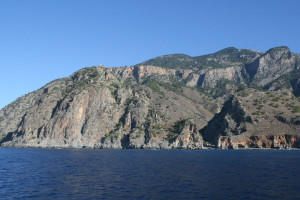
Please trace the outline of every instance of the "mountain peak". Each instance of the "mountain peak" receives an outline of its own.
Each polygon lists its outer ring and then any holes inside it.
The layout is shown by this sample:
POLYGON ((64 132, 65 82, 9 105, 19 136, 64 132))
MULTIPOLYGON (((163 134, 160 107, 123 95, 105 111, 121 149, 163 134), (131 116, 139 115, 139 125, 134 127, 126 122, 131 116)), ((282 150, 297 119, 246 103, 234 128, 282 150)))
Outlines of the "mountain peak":
POLYGON ((290 51, 289 47, 285 46, 277 46, 279 47, 275 47, 270 49, 265 53, 279 52, 277 51, 286 52, 290 52, 290 51))
POLYGON ((0 146, 7 147, 46 147, 99 148, 152 148, 169 149, 173 148, 202 149, 204 144, 218 148, 300 148, 300 100, 294 96, 299 96, 300 80, 299 63, 296 56, 290 52, 287 47, 277 47, 269 50, 267 54, 251 50, 229 47, 215 53, 197 57, 193 57, 183 54, 171 54, 154 58, 132 67, 106 68, 98 66, 84 68, 74 73, 69 77, 53 81, 40 89, 20 98, 0 111, 0 146), (264 88, 269 90, 258 90, 250 87, 264 88))
POLYGON ((232 46, 230 47, 228 47, 221 50, 218 52, 224 52, 222 51, 226 52, 230 52, 238 50, 238 49, 232 46))

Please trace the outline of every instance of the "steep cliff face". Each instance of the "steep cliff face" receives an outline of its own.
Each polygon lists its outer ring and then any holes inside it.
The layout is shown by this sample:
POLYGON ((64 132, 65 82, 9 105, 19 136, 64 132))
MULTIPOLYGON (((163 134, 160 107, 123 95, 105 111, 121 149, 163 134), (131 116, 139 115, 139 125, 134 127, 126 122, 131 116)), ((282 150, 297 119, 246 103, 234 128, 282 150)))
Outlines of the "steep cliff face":
MULTIPOLYGON (((58 147, 78 147, 89 146, 100 139, 101 135, 109 131, 112 125, 117 119, 119 114, 117 109, 114 109, 112 103, 115 101, 110 91, 109 86, 106 82, 107 74, 103 70, 94 68, 88 68, 73 74, 70 78, 66 79, 63 85, 54 84, 52 87, 46 86, 41 89, 46 92, 36 100, 35 104, 27 110, 14 133, 6 139, 12 141, 7 143, 3 146, 17 146, 58 147), (98 84, 107 86, 105 87, 97 87, 98 84)), ((117 84, 116 79, 111 82, 117 84)))
POLYGON ((204 139, 209 142, 213 144, 217 144, 218 140, 219 140, 220 136, 230 136, 239 135, 243 133, 247 130, 246 127, 246 122, 250 123, 254 120, 250 116, 246 114, 239 101, 236 97, 231 97, 224 105, 220 113, 216 114, 213 119, 209 122, 207 126, 201 130, 204 139))
MULTIPOLYGON (((167 76, 171 75, 175 76, 177 71, 174 69, 169 69, 153 66, 137 66, 135 67, 124 67, 110 68, 109 70, 113 72, 114 74, 119 75, 120 75, 122 79, 126 80, 128 78, 133 78, 133 77, 138 81, 142 80, 144 78, 152 75, 156 75, 167 76)), ((190 72, 192 71, 188 70, 186 71, 190 71, 190 72)))
POLYGON ((251 89, 244 89, 228 100, 224 105, 220 113, 216 114, 212 120, 200 131, 203 135, 203 139, 219 148, 225 149, 254 148, 298 148, 300 140, 300 120, 299 111, 300 105, 298 100, 294 98, 291 93, 282 92, 273 93, 251 89))
POLYGON ((232 81, 238 84, 243 84, 244 82, 241 73, 241 68, 236 66, 235 67, 231 67, 216 69, 212 69, 204 73, 200 76, 201 78, 198 82, 199 86, 203 87, 204 88, 213 88, 217 85, 218 81, 225 79, 231 81, 232 81))
POLYGON ((267 135, 251 136, 247 139, 243 139, 236 137, 232 137, 224 136, 219 138, 218 143, 218 147, 222 149, 251 149, 255 148, 264 149, 269 149, 273 148, 278 149, 285 149, 300 148, 300 136, 298 136, 285 134, 283 135, 275 135, 265 136, 267 135))
POLYGON ((18 99, 0 111, 0 146, 5 147, 49 147, 72 148, 122 148, 199 149, 208 147, 223 148, 299 148, 300 126, 300 101, 299 97, 300 55, 291 53, 287 47, 272 48, 267 53, 230 47, 209 55, 195 57, 179 54, 158 57, 132 67, 106 68, 102 66, 85 68, 76 72, 69 77, 53 81, 40 89, 18 99), (260 87, 260 89, 254 89, 248 86, 260 87))
POLYGON ((264 54, 252 63, 246 66, 246 69, 249 75, 251 80, 251 84, 257 86, 263 86, 280 77, 281 75, 286 74, 290 72, 295 69, 296 65, 296 58, 295 54, 291 53, 288 47, 277 47, 272 49, 271 49, 264 54))
POLYGON ((0 110, 0 140, 5 137, 7 133, 10 133, 14 132, 17 128, 20 122, 27 111, 28 109, 35 105, 39 105, 40 101, 38 100, 44 97, 46 93, 51 92, 54 96, 59 95, 53 88, 55 88, 62 87, 65 83, 64 79, 58 79, 47 84, 47 87, 41 89, 30 93, 24 96, 17 99, 17 100, 0 110))
MULTIPOLYGON (((55 81, 35 92, 35 97, 21 117, 17 118, 9 124, 2 123, 2 130, 9 132, 1 142, 3 147, 53 147, 94 148, 202 148, 202 139, 199 134, 193 120, 185 122, 184 128, 179 131, 170 128, 179 120, 188 116, 194 118, 199 126, 203 126, 213 115, 195 101, 184 96, 179 97, 174 92, 163 89, 158 86, 153 87, 137 83, 149 74, 148 73, 162 75, 169 72, 159 68, 141 69, 138 74, 138 81, 126 82, 116 76, 111 69, 100 67, 92 68, 86 68, 75 73, 69 78, 55 81), (184 103, 188 106, 184 109, 175 109, 180 103, 184 103), (177 96, 176 99, 168 100, 166 96, 170 97, 177 96), (199 118, 199 115, 205 116, 199 118)), ((137 74, 133 74, 128 78, 132 79, 137 74)))

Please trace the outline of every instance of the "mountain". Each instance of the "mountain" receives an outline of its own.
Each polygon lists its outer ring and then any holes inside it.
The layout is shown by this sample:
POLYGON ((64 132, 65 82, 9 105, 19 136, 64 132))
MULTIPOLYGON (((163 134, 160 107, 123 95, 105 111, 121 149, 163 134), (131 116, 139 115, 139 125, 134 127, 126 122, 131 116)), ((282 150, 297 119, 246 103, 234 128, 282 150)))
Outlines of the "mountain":
POLYGON ((182 54, 174 54, 157 57, 131 67, 106 68, 102 66, 84 68, 74 73, 70 77, 54 80, 41 88, 18 99, 0 110, 0 143, 2 147, 48 147, 71 148, 155 148, 166 149, 177 148, 182 149, 221 148, 225 149, 232 148, 300 148, 300 55, 291 52, 288 47, 283 46, 270 49, 266 52, 230 47, 212 54, 194 57, 182 54))

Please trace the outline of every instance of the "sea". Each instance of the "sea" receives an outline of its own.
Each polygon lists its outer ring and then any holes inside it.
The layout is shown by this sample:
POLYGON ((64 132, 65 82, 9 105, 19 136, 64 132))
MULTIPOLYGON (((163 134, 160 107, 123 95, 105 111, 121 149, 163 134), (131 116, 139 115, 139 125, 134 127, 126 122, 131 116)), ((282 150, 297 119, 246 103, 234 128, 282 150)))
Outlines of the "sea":
POLYGON ((90 149, 28 149, 0 148, 0 200, 13 199, 132 199, 273 199, 300 199, 300 150, 294 150, 112 150, 90 149))

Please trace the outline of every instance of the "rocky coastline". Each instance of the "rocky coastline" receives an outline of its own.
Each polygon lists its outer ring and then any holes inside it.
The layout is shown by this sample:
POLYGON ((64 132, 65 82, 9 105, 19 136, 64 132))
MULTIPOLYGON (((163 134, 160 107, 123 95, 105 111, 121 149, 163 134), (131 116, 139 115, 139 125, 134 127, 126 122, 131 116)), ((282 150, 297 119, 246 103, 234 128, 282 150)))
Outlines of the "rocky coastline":
POLYGON ((0 110, 0 147, 21 148, 84 148, 107 149, 296 149, 300 148, 300 56, 291 52, 287 47, 277 47, 264 52, 230 47, 212 54, 196 57, 192 57, 182 54, 176 54, 157 57, 134 66, 109 68, 102 66, 87 67, 73 73, 70 77, 54 80, 41 88, 18 99, 0 110))

